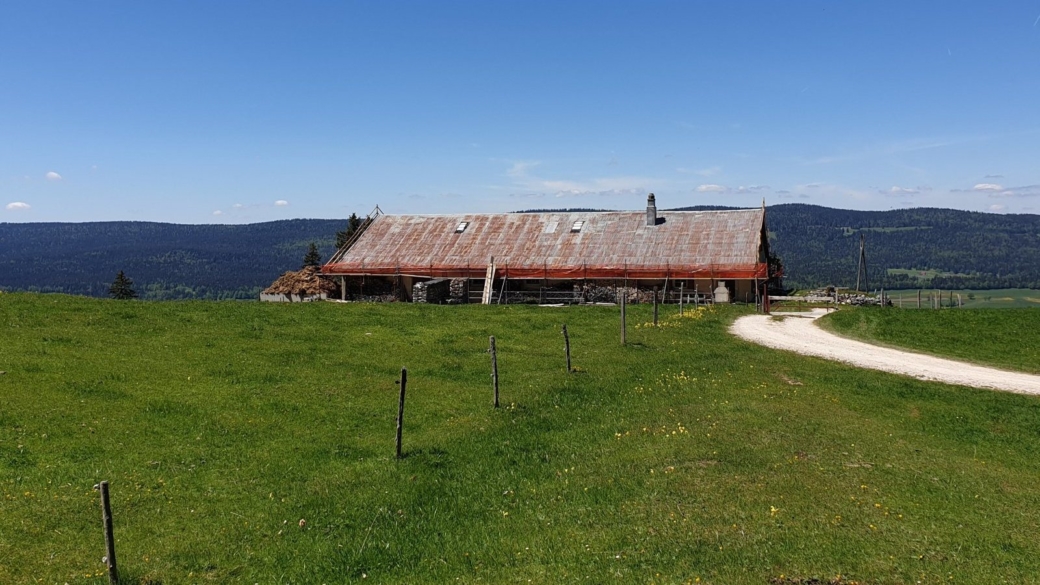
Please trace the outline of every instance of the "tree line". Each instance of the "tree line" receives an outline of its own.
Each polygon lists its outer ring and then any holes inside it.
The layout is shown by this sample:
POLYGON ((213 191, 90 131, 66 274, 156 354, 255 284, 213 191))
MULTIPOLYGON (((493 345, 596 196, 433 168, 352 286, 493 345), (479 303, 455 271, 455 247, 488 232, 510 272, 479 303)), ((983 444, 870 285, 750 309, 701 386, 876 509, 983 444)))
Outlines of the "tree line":
MULTIPOLYGON (((45 223, 0 223, 0 290, 25 290, 107 297, 119 270, 135 282, 134 292, 142 299, 252 299, 283 272, 327 261, 363 223, 353 213, 350 218, 335 220, 301 219, 242 225, 186 225, 143 222, 45 223)), ((784 286, 796 288, 855 285, 861 233, 866 241, 868 285, 872 288, 1040 288, 1040 215, 1001 215, 927 208, 873 212, 842 210, 809 205, 785 204, 766 208, 771 250, 784 267, 784 286), (889 273, 890 268, 925 272, 925 277, 902 273, 889 273)), ((727 209, 715 206, 685 209, 727 209)))

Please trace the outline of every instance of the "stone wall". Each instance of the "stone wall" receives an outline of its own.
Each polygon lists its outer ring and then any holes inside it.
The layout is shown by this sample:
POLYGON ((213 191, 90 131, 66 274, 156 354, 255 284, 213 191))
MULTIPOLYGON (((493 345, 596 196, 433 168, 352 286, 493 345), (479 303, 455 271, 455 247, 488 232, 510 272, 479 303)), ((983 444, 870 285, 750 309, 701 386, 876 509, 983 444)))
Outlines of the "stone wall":
POLYGON ((462 304, 468 302, 468 290, 467 279, 463 278, 456 278, 451 280, 450 285, 450 292, 449 299, 446 301, 450 304, 462 304))
POLYGON ((444 278, 415 283, 413 288, 412 301, 418 303, 441 304, 449 301, 451 294, 451 280, 444 278))

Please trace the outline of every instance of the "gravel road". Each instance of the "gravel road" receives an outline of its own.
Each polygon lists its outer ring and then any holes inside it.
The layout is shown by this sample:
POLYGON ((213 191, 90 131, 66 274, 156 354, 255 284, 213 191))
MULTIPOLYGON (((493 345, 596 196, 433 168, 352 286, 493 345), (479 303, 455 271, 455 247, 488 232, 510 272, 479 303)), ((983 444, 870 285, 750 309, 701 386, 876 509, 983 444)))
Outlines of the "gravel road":
POLYGON ((740 318, 731 326, 731 333, 746 340, 765 346, 842 362, 855 366, 909 376, 924 380, 1025 394, 1040 395, 1040 376, 1002 370, 900 350, 881 347, 841 337, 822 330, 813 321, 827 313, 829 309, 816 309, 810 312, 778 312, 771 315, 753 315, 740 318))

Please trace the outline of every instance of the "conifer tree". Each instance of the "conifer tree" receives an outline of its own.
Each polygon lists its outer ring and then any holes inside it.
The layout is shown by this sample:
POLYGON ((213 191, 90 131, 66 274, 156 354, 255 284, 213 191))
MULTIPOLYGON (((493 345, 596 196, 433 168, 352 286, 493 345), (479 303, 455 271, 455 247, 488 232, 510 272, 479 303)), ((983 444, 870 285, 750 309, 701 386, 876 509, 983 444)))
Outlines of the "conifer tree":
POLYGON ((348 219, 348 224, 345 230, 336 232, 336 246, 337 250, 342 248, 358 229, 361 224, 361 219, 353 212, 348 219))
POLYGON ((112 298, 118 300, 129 300, 137 297, 137 293, 133 288, 133 281, 129 278, 120 270, 110 288, 109 293, 112 298))
POLYGON ((311 242, 307 252, 303 260, 303 268, 312 267, 320 267, 321 261, 321 257, 315 243, 311 242))

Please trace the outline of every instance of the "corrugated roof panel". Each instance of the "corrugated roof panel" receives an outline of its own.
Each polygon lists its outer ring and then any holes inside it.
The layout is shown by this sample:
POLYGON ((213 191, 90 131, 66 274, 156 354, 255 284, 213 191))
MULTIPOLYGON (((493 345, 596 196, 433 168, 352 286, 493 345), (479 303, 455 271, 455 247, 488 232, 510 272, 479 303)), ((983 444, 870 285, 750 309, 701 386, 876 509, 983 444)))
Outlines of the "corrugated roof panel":
POLYGON ((457 215, 432 216, 410 215, 379 215, 339 262, 322 267, 325 274, 413 274, 421 276, 460 275, 482 277, 490 257, 494 256, 499 273, 517 277, 575 277, 575 270, 596 277, 639 272, 666 272, 676 278, 719 273, 719 278, 764 277, 764 264, 759 262, 760 235, 764 221, 764 209, 709 212, 660 212, 658 225, 646 226, 644 212, 457 215), (462 223, 468 224, 461 234, 455 232, 462 223), (571 231, 578 221, 583 222, 578 232, 571 231))

